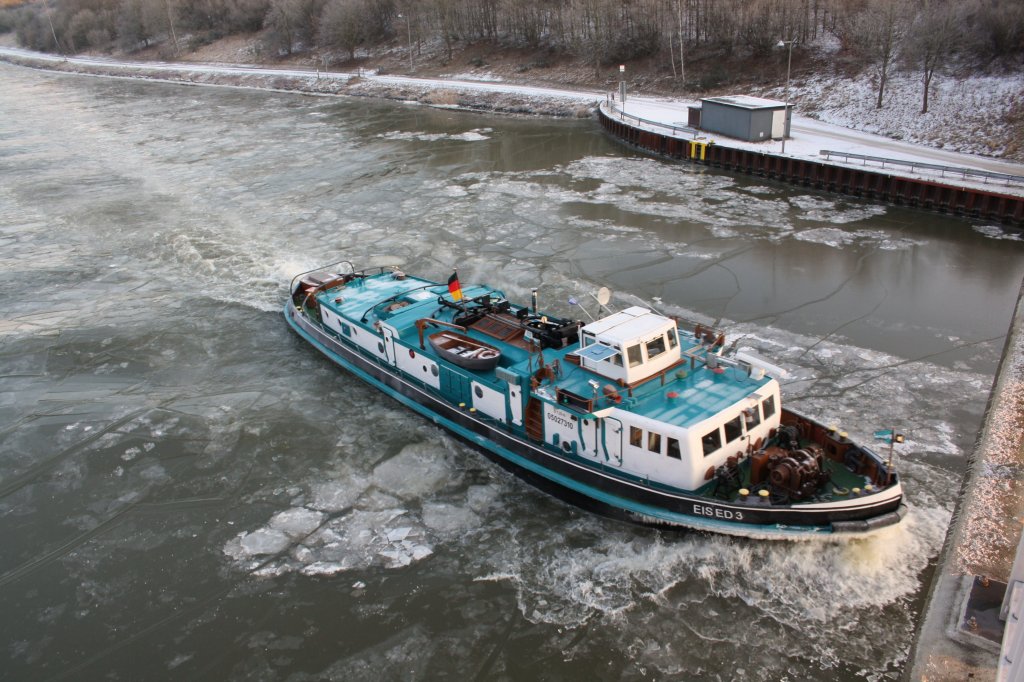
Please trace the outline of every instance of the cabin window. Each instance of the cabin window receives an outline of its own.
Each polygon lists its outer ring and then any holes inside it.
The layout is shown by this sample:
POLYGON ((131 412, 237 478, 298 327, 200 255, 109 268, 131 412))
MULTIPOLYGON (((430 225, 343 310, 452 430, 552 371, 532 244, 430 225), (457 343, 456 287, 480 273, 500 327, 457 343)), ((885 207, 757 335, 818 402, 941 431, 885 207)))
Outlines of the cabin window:
POLYGON ((676 329, 673 329, 668 332, 668 343, 670 349, 674 349, 678 346, 677 333, 676 329))
POLYGON ((663 336, 660 336, 655 339, 648 341, 646 345, 648 358, 651 359, 665 352, 666 350, 666 344, 663 336))
POLYGON ((726 442, 731 442, 742 436, 742 425, 740 416, 738 416, 724 424, 726 442))
POLYGON ((661 451, 661 435, 657 433, 652 432, 648 432, 648 443, 647 447, 651 452, 660 453, 661 451))
POLYGON ((583 332, 583 338, 582 347, 586 347, 594 343, 595 338, 593 334, 587 332, 583 332))
POLYGON ((630 430, 630 445, 638 448, 642 447, 642 442, 643 430, 631 425, 630 430))
POLYGON ((757 426, 761 421, 760 412, 758 406, 756 405, 743 410, 743 415, 746 423, 746 427, 748 431, 757 426))
POLYGON ((770 396, 763 401, 762 406, 765 420, 769 418, 775 414, 775 409, 774 396, 770 396))
POLYGON ((595 342, 596 344, 604 346, 616 351, 616 353, 607 357, 602 360, 608 362, 621 367, 623 364, 620 351, 618 347, 612 346, 608 344, 600 342, 595 342))
POLYGON ((628 348, 627 351, 628 362, 630 367, 635 367, 643 363, 643 359, 640 345, 638 344, 628 348))
POLYGON ((667 440, 667 455, 670 457, 681 460, 681 451, 679 441, 675 438, 669 437, 667 440))
POLYGON ((717 451, 722 445, 720 429, 716 428, 702 437, 702 445, 704 456, 707 456, 717 451))

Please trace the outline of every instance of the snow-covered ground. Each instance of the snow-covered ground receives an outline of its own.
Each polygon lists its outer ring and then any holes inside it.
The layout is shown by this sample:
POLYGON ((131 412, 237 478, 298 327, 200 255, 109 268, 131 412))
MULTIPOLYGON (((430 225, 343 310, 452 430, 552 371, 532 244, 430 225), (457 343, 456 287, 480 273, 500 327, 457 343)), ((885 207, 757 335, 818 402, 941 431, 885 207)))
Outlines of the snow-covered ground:
MULTIPOLYGON (((921 114, 922 86, 920 74, 896 72, 888 81, 881 110, 875 106, 877 91, 871 80, 822 77, 792 87, 793 98, 803 115, 846 128, 853 128, 909 142, 985 156, 1002 157, 1013 150, 1007 149, 1006 136, 992 136, 993 127, 1002 126, 1014 107, 1024 106, 1024 73, 1007 76, 974 76, 968 79, 937 76, 930 87, 928 114, 921 114)), ((781 89, 772 93, 782 97, 781 89)), ((1017 139, 1018 148, 1024 142, 1017 139)))

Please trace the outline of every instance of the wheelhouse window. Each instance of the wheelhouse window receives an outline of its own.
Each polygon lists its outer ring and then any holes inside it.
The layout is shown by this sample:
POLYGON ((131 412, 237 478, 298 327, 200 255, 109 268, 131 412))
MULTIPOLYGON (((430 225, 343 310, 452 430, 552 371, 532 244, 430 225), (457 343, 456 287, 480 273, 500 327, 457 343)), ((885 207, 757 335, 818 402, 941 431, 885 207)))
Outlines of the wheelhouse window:
POLYGON ((743 432, 741 416, 738 416, 724 424, 726 442, 731 442, 741 437, 743 432))
POLYGON ((681 460, 681 450, 679 442, 677 439, 670 437, 667 440, 667 455, 670 457, 681 460))
POLYGON ((630 445, 638 448, 642 447, 643 437, 643 430, 634 426, 630 426, 630 445))
POLYGON ((672 329, 667 333, 669 348, 674 349, 678 346, 677 333, 677 329, 672 329))
POLYGON ((774 396, 770 396, 764 400, 762 404, 763 413, 766 420, 775 414, 775 405, 774 396))
POLYGON ((660 453, 661 451, 661 435, 657 433, 652 432, 648 432, 648 442, 647 447, 651 452, 660 453))
POLYGON ((638 344, 627 348, 627 357, 630 367, 635 367, 643 363, 643 359, 640 345, 638 344))
POLYGON ((621 351, 618 347, 614 347, 618 352, 605 360, 616 366, 623 366, 623 362, 622 358, 621 351))
POLYGON ((647 353, 648 359, 652 359, 666 351, 666 344, 663 336, 660 336, 655 339, 650 340, 646 344, 647 353))
POLYGON ((707 456, 715 452, 720 449, 722 445, 721 434, 720 430, 717 428, 702 437, 702 445, 704 456, 707 456))
POLYGON ((744 419, 746 423, 746 427, 748 431, 760 424, 761 420, 760 410, 757 404, 744 410, 743 413, 744 419))

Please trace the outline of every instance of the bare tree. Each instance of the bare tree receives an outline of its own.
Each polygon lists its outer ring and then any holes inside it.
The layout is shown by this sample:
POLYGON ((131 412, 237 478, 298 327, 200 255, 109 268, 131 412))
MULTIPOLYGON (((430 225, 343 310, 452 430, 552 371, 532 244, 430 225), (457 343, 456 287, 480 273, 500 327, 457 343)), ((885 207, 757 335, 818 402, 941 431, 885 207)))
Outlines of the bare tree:
POLYGON ((971 51, 981 58, 989 61, 1005 57, 1024 53, 1024 4, 1017 0, 969 0, 964 2, 964 13, 967 20, 963 22, 967 33, 964 41, 971 51))
POLYGON ((898 51, 907 33, 911 16, 908 0, 870 0, 857 11, 846 13, 840 29, 852 44, 869 62, 878 84, 876 108, 882 109, 885 89, 890 71, 896 60, 898 51))
POLYGON ((279 54, 289 54, 300 46, 307 48, 312 45, 317 33, 320 17, 323 10, 324 0, 271 0, 270 8, 264 23, 266 32, 264 39, 270 49, 279 54))
POLYGON ((446 48, 447 60, 451 60, 453 56, 454 44, 453 44, 456 37, 456 24, 457 8, 455 0, 430 0, 440 34, 446 48))
POLYGON ((373 41, 379 40, 385 35, 393 10, 393 5, 387 0, 328 0, 323 9, 319 24, 319 44, 323 47, 329 47, 348 51, 350 59, 354 59, 356 50, 360 46, 373 41))
POLYGON ((146 34, 140 3, 135 0, 121 0, 115 24, 118 45, 122 50, 131 51, 138 49, 141 45, 148 44, 150 37, 146 34))
POLYGON ((358 0, 329 0, 324 7, 320 23, 319 46, 344 50, 349 53, 349 58, 354 60, 356 48, 366 40, 367 34, 358 0))
POLYGON ((927 113, 929 92, 933 78, 938 70, 947 62, 960 37, 960 25, 958 19, 957 7, 953 3, 939 0, 925 0, 913 22, 907 45, 908 58, 922 71, 922 81, 923 89, 921 114, 927 113))

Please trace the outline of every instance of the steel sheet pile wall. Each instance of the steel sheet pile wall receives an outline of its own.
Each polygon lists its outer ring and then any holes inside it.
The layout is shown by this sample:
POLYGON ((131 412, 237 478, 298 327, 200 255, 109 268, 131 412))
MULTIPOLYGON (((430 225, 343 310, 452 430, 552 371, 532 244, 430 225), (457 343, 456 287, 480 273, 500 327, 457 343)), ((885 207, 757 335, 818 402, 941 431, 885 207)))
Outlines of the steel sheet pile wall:
POLYGON ((677 138, 637 128, 612 118, 600 110, 599 115, 603 127, 614 136, 631 145, 664 157, 701 163, 729 170, 776 179, 817 189, 939 211, 998 221, 1024 228, 1024 198, 986 190, 960 187, 872 171, 834 165, 823 162, 787 157, 677 138))

